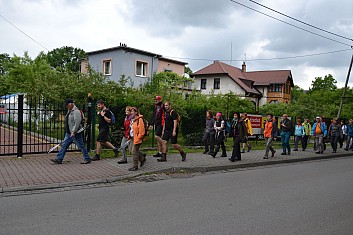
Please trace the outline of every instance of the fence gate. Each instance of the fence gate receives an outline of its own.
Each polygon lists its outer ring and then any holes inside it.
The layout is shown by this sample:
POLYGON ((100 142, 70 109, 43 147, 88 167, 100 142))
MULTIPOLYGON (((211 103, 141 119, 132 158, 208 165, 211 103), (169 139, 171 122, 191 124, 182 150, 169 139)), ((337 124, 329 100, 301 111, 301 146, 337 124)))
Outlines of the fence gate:
MULTIPOLYGON (((63 140, 65 135, 64 130, 64 119, 67 109, 63 103, 55 102, 49 102, 45 100, 36 98, 30 98, 23 95, 13 94, 15 95, 3 96, 0 105, 0 156, 9 155, 16 155, 19 157, 26 154, 35 154, 46 153, 49 149, 63 140)), ((68 151, 78 151, 77 147, 73 144, 68 151)), ((81 106, 81 110, 85 111, 83 106, 81 106)), ((54 152, 59 150, 57 148, 54 152)))

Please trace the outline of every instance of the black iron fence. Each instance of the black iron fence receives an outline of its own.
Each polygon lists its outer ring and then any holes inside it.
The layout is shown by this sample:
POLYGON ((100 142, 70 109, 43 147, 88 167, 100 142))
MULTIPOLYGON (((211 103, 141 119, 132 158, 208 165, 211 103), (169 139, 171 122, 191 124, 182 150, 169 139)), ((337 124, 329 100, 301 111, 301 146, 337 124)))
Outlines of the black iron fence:
MULTIPOLYGON (((49 149, 63 140, 65 135, 64 130, 64 118, 67 110, 63 103, 57 102, 51 102, 38 98, 25 97, 24 95, 15 94, 10 96, 2 97, 0 105, 0 156, 9 155, 16 155, 19 157, 26 154, 46 153, 49 149)), ((78 150, 75 145, 72 145, 68 151, 76 151, 78 150)), ((85 113, 87 113, 84 105, 78 107, 85 113)), ((91 133, 91 129, 84 134, 87 139, 91 133)), ((88 148, 92 143, 88 141, 88 148)), ((89 117, 92 115, 86 115, 89 117)))

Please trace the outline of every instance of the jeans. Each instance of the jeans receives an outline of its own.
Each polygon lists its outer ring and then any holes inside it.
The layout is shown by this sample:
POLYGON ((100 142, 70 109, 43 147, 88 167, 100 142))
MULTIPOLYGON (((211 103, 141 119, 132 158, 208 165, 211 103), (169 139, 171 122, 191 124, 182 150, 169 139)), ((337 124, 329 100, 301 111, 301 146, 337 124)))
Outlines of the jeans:
POLYGON ((299 140, 301 142, 302 148, 303 149, 305 149, 304 144, 304 139, 303 141, 304 136, 295 136, 295 144, 294 149, 297 150, 298 150, 299 140))
POLYGON ((348 149, 352 146, 351 141, 352 139, 353 141, 353 136, 347 135, 346 149, 348 149))
POLYGON ((280 133, 281 139, 283 152, 286 153, 286 150, 287 148, 289 153, 291 149, 290 146, 289 142, 291 134, 290 132, 285 132, 283 131, 280 133))
MULTIPOLYGON (((127 154, 126 152, 129 145, 127 146, 126 147, 121 149, 122 155, 122 160, 127 160, 127 154)), ((128 140, 126 137, 123 137, 121 143, 121 147, 125 145, 128 140)))
POLYGON ((215 133, 213 132, 205 132, 203 138, 203 140, 205 148, 205 152, 211 151, 209 152, 213 153, 214 151, 215 135, 215 133), (208 143, 208 139, 209 141, 209 146, 208 143))
POLYGON ((82 133, 75 134, 73 137, 70 137, 70 134, 66 133, 65 136, 62 146, 58 154, 57 155, 57 160, 58 160, 62 161, 64 158, 67 150, 72 143, 75 142, 76 146, 80 149, 83 154, 83 157, 85 161, 90 161, 90 156, 89 158, 88 152, 85 146, 83 141, 83 137, 82 133))
POLYGON ((324 150, 324 138, 323 134, 316 134, 315 137, 315 142, 316 150, 317 152, 321 152, 321 154, 324 150))
POLYGON ((271 151, 273 155, 275 152, 275 151, 272 146, 273 140, 273 138, 271 137, 267 137, 269 138, 265 138, 266 145, 265 156, 266 157, 268 157, 269 151, 271 151))

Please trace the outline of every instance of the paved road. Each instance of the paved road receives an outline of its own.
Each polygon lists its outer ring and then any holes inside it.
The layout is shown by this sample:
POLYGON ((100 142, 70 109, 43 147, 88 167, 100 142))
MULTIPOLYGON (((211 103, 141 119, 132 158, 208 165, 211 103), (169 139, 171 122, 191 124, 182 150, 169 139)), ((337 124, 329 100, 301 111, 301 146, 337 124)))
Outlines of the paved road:
POLYGON ((254 168, 250 170, 236 170, 226 173, 221 172, 185 179, 173 179, 148 183, 135 183, 112 187, 22 196, 0 198, 0 234, 282 234, 352 234, 353 214, 353 159, 347 158, 339 159, 254 168))

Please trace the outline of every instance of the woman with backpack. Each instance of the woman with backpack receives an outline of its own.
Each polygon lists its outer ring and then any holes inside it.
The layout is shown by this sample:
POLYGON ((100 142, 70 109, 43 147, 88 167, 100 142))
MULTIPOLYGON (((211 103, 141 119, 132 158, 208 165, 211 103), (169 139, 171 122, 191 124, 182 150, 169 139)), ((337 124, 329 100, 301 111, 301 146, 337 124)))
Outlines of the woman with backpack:
POLYGON ((224 145, 225 135, 225 128, 226 123, 222 118, 222 113, 220 112, 219 111, 216 115, 216 120, 214 124, 215 134, 215 139, 216 145, 215 152, 211 155, 214 159, 221 147, 222 150, 222 154, 221 157, 227 157, 225 143, 224 145))
POLYGON ((211 155, 214 153, 215 132, 214 125, 215 121, 214 119, 211 111, 206 111, 206 122, 203 140, 205 148, 203 154, 207 154, 207 153, 211 155))
POLYGON ((140 167, 141 167, 145 164, 146 160, 146 154, 140 151, 140 147, 142 143, 145 136, 145 125, 143 119, 143 115, 141 115, 136 107, 131 107, 131 111, 132 119, 130 126, 130 130, 129 135, 133 142, 132 155, 133 153, 133 166, 127 170, 131 171, 135 171, 138 170, 138 164, 140 161, 140 167))

